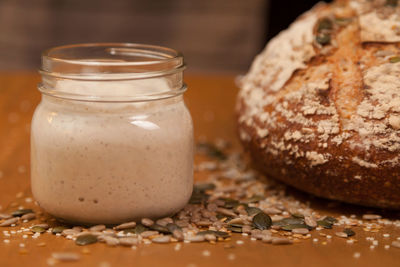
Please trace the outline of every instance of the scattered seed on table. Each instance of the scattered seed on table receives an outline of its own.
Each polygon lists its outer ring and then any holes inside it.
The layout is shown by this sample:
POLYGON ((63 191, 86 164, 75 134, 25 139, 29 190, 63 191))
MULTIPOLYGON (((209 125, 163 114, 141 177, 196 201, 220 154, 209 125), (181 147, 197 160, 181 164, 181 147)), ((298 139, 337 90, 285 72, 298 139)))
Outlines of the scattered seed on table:
POLYGON ((88 234, 84 234, 86 235, 82 235, 76 238, 75 243, 82 246, 96 243, 98 240, 96 236, 94 235, 88 234))
POLYGON ((133 237, 124 237, 119 239, 119 244, 123 246, 131 246, 136 245, 140 242, 139 241, 137 238, 133 237))
POLYGON ((184 239, 191 242, 203 242, 205 239, 204 235, 198 235, 194 236, 189 236, 184 239))
POLYGON ((142 232, 140 235, 144 238, 146 238, 157 235, 160 233, 157 231, 144 231, 146 232, 142 232))
POLYGON ((154 221, 148 218, 143 218, 141 221, 141 222, 143 225, 148 227, 153 225, 154 223, 154 221))
POLYGON ((12 226, 12 225, 17 223, 19 221, 19 217, 13 217, 15 218, 11 218, 7 219, 1 223, 0 222, 0 227, 5 227, 12 226))
POLYGON ((106 226, 104 225, 96 225, 91 227, 90 226, 89 231, 96 232, 102 231, 106 229, 106 226))
POLYGON ((342 238, 347 238, 348 236, 346 233, 342 232, 336 232, 335 235, 342 238))
POLYGON ((381 219, 381 215, 373 214, 365 214, 361 217, 365 220, 374 220, 381 219))
POLYGON ((208 257, 212 254, 211 253, 209 250, 204 250, 202 253, 203 256, 208 257))
POLYGON ((391 244, 391 246, 396 248, 400 248, 400 241, 393 241, 391 244))
POLYGON ((8 219, 12 217, 12 215, 8 214, 0 213, 0 220, 3 219, 8 219))
POLYGON ((37 233, 43 233, 47 230, 45 228, 38 226, 33 226, 31 229, 32 232, 37 233))
POLYGON ((62 261, 68 262, 69 261, 76 261, 80 260, 81 257, 80 256, 78 253, 70 252, 54 252, 56 253, 52 253, 52 257, 57 260, 62 261))
POLYGON ((25 214, 21 216, 21 220, 29 220, 27 221, 35 219, 36 217, 35 213, 29 213, 25 214))
POLYGON ((56 227, 52 228, 52 234, 62 233, 65 229, 67 229, 66 227, 62 226, 54 226, 56 227))
POLYGON ((31 209, 19 209, 17 210, 13 212, 12 211, 12 216, 15 217, 20 217, 28 213, 33 213, 33 210, 31 209))
POLYGON ((170 243, 171 239, 171 236, 169 235, 165 235, 163 236, 159 236, 152 239, 152 242, 157 243, 170 243))
POLYGON ((305 235, 309 233, 309 230, 306 228, 297 228, 295 229, 294 230, 293 228, 292 233, 297 234, 305 235))
POLYGON ((113 228, 116 230, 122 230, 130 228, 134 228, 136 226, 136 222, 132 221, 134 222, 129 222, 121 224, 113 228))

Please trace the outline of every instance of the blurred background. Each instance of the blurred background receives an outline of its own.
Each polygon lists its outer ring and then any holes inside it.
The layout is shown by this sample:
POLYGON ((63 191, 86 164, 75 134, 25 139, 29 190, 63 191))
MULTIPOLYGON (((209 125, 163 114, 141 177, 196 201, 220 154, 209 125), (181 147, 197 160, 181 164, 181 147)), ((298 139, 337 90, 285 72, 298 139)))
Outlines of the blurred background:
POLYGON ((214 73, 244 73, 249 67, 255 55, 261 51, 269 39, 285 28, 299 15, 313 6, 317 1, 240 0, 84 0, 0 0, 0 70, 36 70, 40 64, 40 53, 49 47, 66 44, 89 42, 134 42, 167 46, 181 51, 185 56, 189 72, 214 73))

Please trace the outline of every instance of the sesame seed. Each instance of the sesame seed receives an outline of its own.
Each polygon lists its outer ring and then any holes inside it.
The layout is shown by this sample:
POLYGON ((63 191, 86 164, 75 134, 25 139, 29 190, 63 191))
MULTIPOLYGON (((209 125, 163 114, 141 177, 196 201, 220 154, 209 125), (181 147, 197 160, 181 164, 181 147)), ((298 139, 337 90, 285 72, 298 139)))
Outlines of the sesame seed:
POLYGON ((382 235, 384 236, 383 237, 387 238, 390 237, 390 234, 386 233, 382 235))
POLYGON ((236 243, 238 245, 243 245, 244 243, 244 241, 242 240, 237 240, 236 243))
POLYGON ((204 250, 202 253, 203 256, 207 257, 211 255, 211 252, 208 250, 204 250))
POLYGON ((390 247, 390 245, 385 245, 384 247, 387 251, 390 247))
POLYGON ((7 244, 10 243, 10 240, 6 239, 4 239, 3 242, 7 244))
POLYGON ((318 242, 318 238, 314 238, 313 241, 314 243, 318 242))
POLYGON ((230 253, 230 255, 229 253, 227 257, 229 261, 230 259, 232 261, 236 259, 236 255, 232 253, 230 253))
POLYGON ((360 258, 361 254, 362 253, 356 252, 353 254, 354 259, 355 258, 360 258))

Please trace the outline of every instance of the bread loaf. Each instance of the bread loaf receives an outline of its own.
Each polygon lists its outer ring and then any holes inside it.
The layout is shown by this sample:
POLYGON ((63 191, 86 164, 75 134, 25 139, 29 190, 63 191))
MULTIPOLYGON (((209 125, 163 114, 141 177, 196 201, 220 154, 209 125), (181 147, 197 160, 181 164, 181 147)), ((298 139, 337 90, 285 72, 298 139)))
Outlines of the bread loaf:
POLYGON ((267 175, 280 180, 290 185, 321 197, 370 206, 400 209, 400 1, 394 0, 341 0, 330 4, 320 3, 297 19, 290 27, 277 35, 255 59, 250 70, 241 81, 236 110, 239 136, 244 146, 250 153, 256 166, 267 175))

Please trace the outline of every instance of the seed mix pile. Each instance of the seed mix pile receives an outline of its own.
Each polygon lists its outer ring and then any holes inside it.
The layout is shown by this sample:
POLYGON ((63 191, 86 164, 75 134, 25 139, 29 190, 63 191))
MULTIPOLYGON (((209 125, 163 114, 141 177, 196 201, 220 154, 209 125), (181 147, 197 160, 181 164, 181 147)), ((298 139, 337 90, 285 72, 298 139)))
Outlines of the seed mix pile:
MULTIPOLYGON (((39 210, 27 209, 22 206, 9 213, 0 213, 0 227, 8 227, 2 233, 3 243, 10 243, 11 236, 20 235, 25 239, 31 238, 36 239, 44 234, 51 235, 68 239, 80 246, 101 242, 111 247, 124 246, 135 248, 141 244, 162 243, 176 243, 175 250, 180 248, 179 242, 189 243, 194 242, 207 242, 211 243, 224 242, 226 247, 233 247, 235 243, 230 239, 234 235, 241 235, 249 238, 253 241, 257 241, 274 245, 288 245, 312 238, 310 232, 319 230, 319 235, 329 240, 333 237, 320 230, 336 228, 335 236, 347 239, 349 244, 357 241, 355 232, 352 228, 359 227, 368 232, 378 232, 386 225, 393 225, 400 228, 400 220, 392 221, 375 214, 364 214, 361 220, 354 215, 335 217, 322 215, 311 209, 308 203, 304 203, 287 193, 284 185, 264 178, 250 167, 242 157, 242 153, 229 152, 229 146, 227 142, 220 140, 214 144, 203 142, 197 145, 197 151, 205 160, 196 166, 196 171, 207 173, 206 181, 195 183, 192 196, 185 208, 172 217, 162 218, 155 221, 145 217, 139 222, 128 222, 112 227, 104 225, 97 225, 90 227, 64 225, 39 210)), ((53 259, 61 261, 72 261, 79 260, 79 253, 53 253, 53 259)), ((385 250, 391 247, 400 248, 400 237, 391 241, 391 245, 386 245, 385 250)), ((379 242, 370 236, 372 250, 379 242)), ((25 246, 21 243, 21 253, 26 253, 25 246)), ((242 245, 244 240, 237 240, 236 245, 242 245)), ((26 202, 32 202, 32 198, 25 198, 26 202)), ((355 253, 354 258, 360 257, 360 253, 355 253)), ((313 238, 312 242, 318 242, 318 238, 313 238)))

